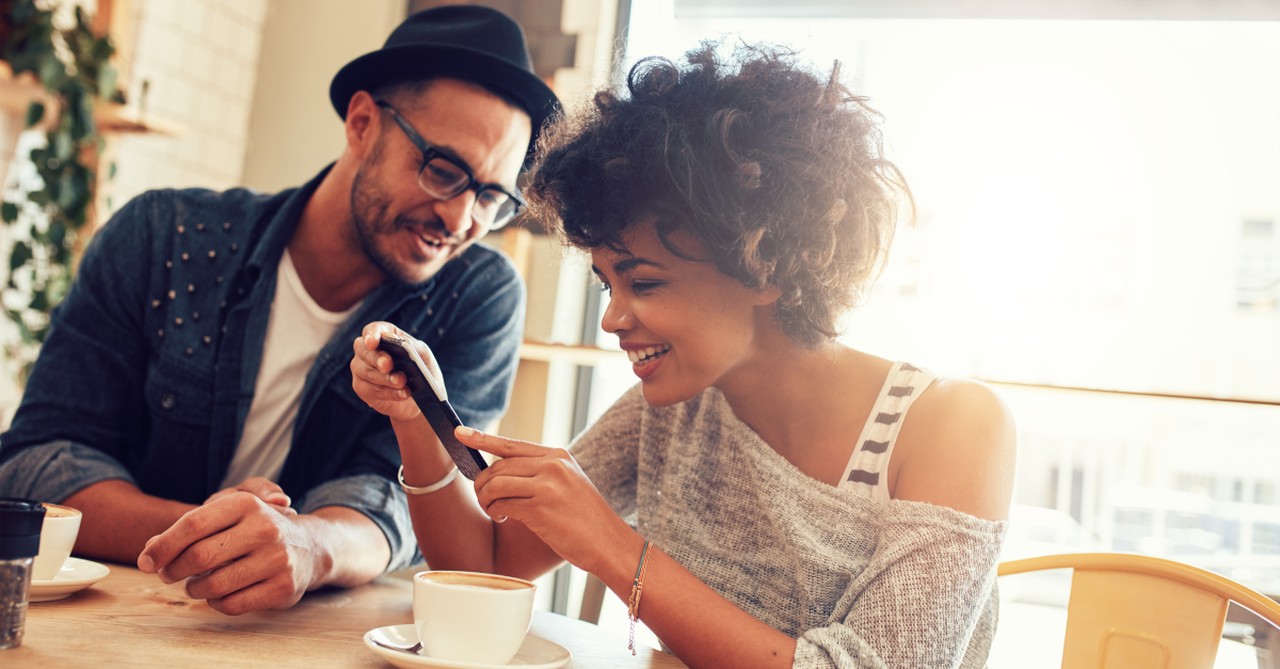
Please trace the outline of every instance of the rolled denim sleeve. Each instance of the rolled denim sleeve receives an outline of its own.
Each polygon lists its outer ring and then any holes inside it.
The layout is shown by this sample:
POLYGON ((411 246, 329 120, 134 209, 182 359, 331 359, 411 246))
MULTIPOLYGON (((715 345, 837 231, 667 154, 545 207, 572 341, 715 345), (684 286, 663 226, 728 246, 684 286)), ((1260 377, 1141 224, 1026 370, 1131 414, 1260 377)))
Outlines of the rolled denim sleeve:
POLYGON ((59 440, 25 448, 0 465, 0 490, 5 495, 21 497, 54 503, 61 503, 83 488, 103 480, 120 479, 136 485, 133 478, 124 466, 111 456, 97 449, 65 440, 59 440))
POLYGON ((395 484, 379 475, 371 474, 362 474, 331 480, 319 485, 309 491, 298 509, 300 513, 311 513, 322 507, 340 506, 354 509, 371 519, 382 530, 392 554, 386 571, 404 568, 422 560, 415 541, 405 539, 415 537, 408 509, 405 493, 395 484))

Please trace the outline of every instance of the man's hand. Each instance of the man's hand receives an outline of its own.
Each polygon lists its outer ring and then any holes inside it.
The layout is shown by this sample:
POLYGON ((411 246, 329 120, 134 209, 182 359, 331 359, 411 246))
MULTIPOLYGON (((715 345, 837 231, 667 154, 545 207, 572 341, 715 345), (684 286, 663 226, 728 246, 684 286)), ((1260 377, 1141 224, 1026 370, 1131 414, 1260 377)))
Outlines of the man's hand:
POLYGON ((257 494, 243 490, 224 490, 212 496, 208 503, 185 514, 167 530, 151 539, 136 560, 141 571, 158 574, 167 584, 185 579, 188 596, 207 600, 211 607, 226 614, 235 615, 266 608, 286 608, 295 604, 312 585, 320 582, 332 558, 323 552, 301 516, 281 511, 281 506, 267 502, 257 494))
POLYGON ((291 499, 278 484, 264 477, 252 477, 237 485, 226 488, 214 493, 205 500, 204 504, 208 504, 222 498, 241 491, 251 493, 263 501, 276 507, 278 511, 286 515, 296 515, 296 511, 291 508, 291 499))

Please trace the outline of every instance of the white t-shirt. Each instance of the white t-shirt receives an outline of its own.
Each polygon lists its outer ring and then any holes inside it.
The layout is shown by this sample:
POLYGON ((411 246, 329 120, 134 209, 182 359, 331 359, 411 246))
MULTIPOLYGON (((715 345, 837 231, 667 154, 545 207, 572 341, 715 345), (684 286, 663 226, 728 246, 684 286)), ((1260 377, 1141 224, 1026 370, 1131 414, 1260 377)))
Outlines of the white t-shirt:
POLYGON ((287 250, 282 255, 253 399, 242 435, 223 482, 223 487, 233 486, 252 476, 262 476, 274 481, 278 479, 291 444, 292 432, 307 374, 319 352, 345 320, 359 307, 360 302, 343 312, 331 312, 318 305, 304 287, 287 250))

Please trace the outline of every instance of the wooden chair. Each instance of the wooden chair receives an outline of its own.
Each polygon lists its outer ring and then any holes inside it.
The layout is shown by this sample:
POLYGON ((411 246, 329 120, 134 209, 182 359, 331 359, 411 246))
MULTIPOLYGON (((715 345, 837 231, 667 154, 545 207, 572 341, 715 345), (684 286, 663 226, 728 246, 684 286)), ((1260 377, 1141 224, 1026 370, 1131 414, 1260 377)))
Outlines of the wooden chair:
MULTIPOLYGON (((1058 569, 1073 569, 1061 668, 1068 669, 1205 669, 1213 667, 1230 603, 1235 602, 1280 630, 1280 603, 1230 579, 1190 565, 1166 559, 1125 553, 1084 553, 1053 555, 1012 560, 999 564, 999 576, 1058 569)), ((1273 640, 1278 630, 1268 630, 1273 640)))

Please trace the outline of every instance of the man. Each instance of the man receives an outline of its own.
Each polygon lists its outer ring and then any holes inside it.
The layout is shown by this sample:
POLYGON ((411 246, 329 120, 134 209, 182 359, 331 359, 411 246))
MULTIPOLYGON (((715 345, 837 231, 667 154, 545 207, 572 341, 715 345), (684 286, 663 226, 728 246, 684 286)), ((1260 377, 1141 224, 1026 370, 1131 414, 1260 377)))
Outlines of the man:
POLYGON ((538 130, 559 105, 552 91, 532 73, 522 31, 502 13, 476 5, 433 8, 410 17, 392 33, 383 48, 350 62, 333 79, 330 99, 345 122, 346 147, 338 160, 301 188, 267 196, 240 189, 220 193, 198 190, 148 192, 130 202, 97 234, 84 257, 75 285, 59 309, 10 430, 0 440, 0 493, 69 504, 85 513, 76 552, 155 570, 167 583, 186 579, 187 593, 228 614, 290 606, 315 586, 359 584, 412 561, 416 545, 396 473, 400 458, 390 426, 354 396, 347 365, 352 341, 369 320, 392 320, 430 344, 449 383, 451 401, 465 423, 484 425, 498 417, 509 398, 523 322, 524 290, 511 264, 494 250, 472 244, 486 232, 508 221, 523 205, 514 185, 538 130))

